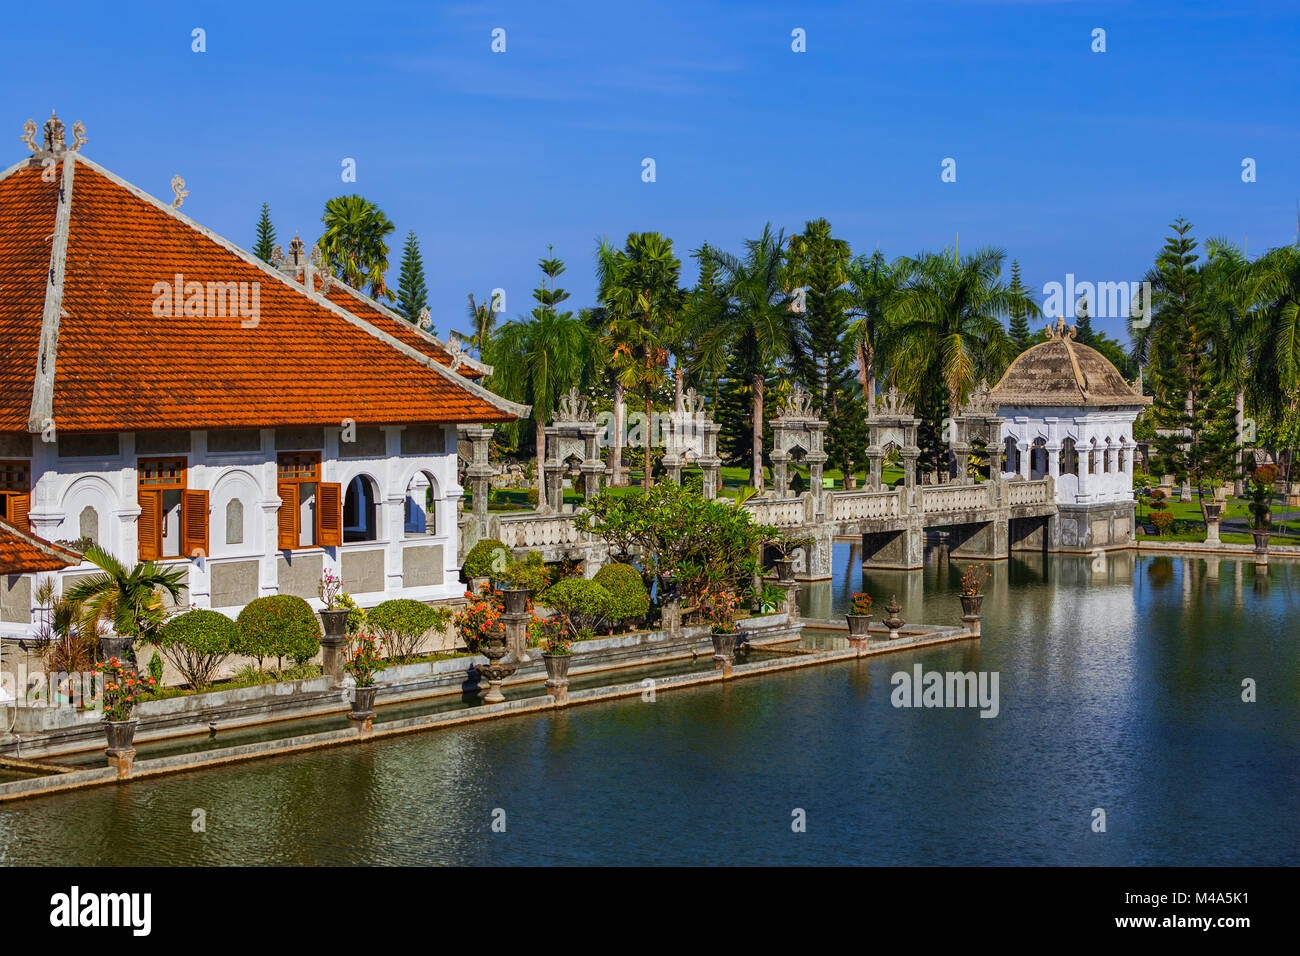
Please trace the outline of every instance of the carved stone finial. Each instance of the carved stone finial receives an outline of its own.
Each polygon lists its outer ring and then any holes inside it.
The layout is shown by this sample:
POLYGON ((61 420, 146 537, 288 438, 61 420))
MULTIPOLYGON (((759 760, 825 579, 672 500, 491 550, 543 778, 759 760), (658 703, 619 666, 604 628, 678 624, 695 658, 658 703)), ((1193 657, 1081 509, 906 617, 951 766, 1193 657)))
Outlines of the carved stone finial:
POLYGON ((683 411, 689 414, 693 415, 700 409, 700 402, 697 390, 692 386, 685 391, 683 399, 683 411))
POLYGON ((1071 339, 1075 339, 1077 335, 1077 328, 1074 326, 1066 326, 1063 316, 1058 316, 1057 322, 1053 325, 1049 325, 1045 330, 1044 334, 1048 340, 1057 339, 1063 340, 1071 339))
POLYGON ((272 250, 270 263, 277 268, 283 267, 287 261, 283 247, 279 244, 274 244, 272 250))
POLYGON ((37 153, 40 148, 36 143, 36 136, 39 130, 38 126, 34 120, 28 119, 23 126, 23 133, 20 138, 27 146, 32 153, 37 153))
POLYGON ((301 268, 305 262, 305 244, 301 239, 298 233, 295 233, 295 238, 289 243, 289 254, 288 263, 296 268, 301 268))
POLYGON ((558 410, 557 421, 568 422, 586 422, 593 421, 587 399, 579 395, 578 391, 575 387, 570 389, 568 393, 561 397, 558 410))
POLYGON ((175 197, 171 205, 173 209, 179 209, 183 203, 185 198, 189 195, 189 191, 185 187, 185 180, 178 175, 174 175, 171 181, 171 187, 174 193, 175 197))
POLYGON ((807 420, 815 418, 813 411, 813 397, 800 386, 796 384, 792 389, 785 401, 784 410, 780 417, 785 420, 807 420))
POLYGON ((74 143, 69 149, 74 152, 79 151, 88 141, 85 126, 83 122, 77 121, 72 128, 74 143))
MULTIPOLYGON (((421 329, 431 332, 433 331, 433 324, 430 311, 427 307, 422 307, 418 314, 416 324, 421 329)), ((452 337, 448 347, 453 347, 458 352, 461 347, 459 341, 452 337)))
POLYGON ((889 390, 878 397, 877 402, 878 411, 888 416, 905 417, 912 417, 914 409, 904 394, 899 392, 896 385, 891 384, 889 390))
POLYGON ((982 379, 978 385, 973 389, 966 402, 960 411, 960 415, 966 417, 978 417, 991 415, 994 410, 994 403, 990 396, 990 389, 986 380, 982 379))
POLYGON ((65 134, 65 126, 57 117, 56 112, 52 110, 50 119, 44 124, 44 149, 48 152, 61 152, 66 149, 65 134))

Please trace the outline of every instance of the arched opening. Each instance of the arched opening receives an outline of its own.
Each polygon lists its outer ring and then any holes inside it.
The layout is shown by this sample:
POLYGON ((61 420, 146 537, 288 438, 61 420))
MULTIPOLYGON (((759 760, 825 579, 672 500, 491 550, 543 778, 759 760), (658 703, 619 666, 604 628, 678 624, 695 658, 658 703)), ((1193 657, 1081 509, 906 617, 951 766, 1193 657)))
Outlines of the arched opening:
POLYGON ((244 540, 244 510, 241 499, 233 498, 227 502, 224 519, 225 525, 225 544, 230 545, 242 544, 244 540))
POLYGON ((1113 473, 1115 460, 1114 455, 1114 445, 1111 438, 1108 436, 1105 441, 1105 447, 1103 453, 1103 469, 1105 473, 1113 473))
POLYGON ((1016 439, 1009 435, 1003 442, 1003 458, 1002 471, 1005 473, 1019 473, 1020 469, 1020 455, 1016 439))
POLYGON ((430 474, 422 471, 416 473, 408 484, 404 501, 404 535, 409 537, 438 535, 437 508, 439 497, 437 480, 430 474))
POLYGON ((1059 475, 1078 475, 1078 455, 1075 442, 1071 437, 1063 440, 1059 456, 1059 475))
POLYGON ((1101 463, 1099 450, 1097 440, 1094 438, 1090 440, 1089 449, 1089 472, 1093 475, 1099 474, 1101 470, 1101 463))
POLYGON ((97 511, 92 505, 86 505, 79 514, 79 539, 87 540, 93 544, 99 544, 99 516, 97 511))
POLYGON ((1045 438, 1039 437, 1033 441, 1030 451, 1030 480, 1036 480, 1043 478, 1048 472, 1046 442, 1045 438))
POLYGON ((1118 471, 1123 472, 1126 470, 1128 453, 1128 448, 1126 444, 1120 444, 1118 451, 1118 456, 1117 460, 1118 466, 1118 471))
POLYGON ((343 539, 345 543, 359 541, 372 541, 377 539, 377 487, 373 479, 366 475, 357 475, 349 482, 344 498, 343 521, 343 539))

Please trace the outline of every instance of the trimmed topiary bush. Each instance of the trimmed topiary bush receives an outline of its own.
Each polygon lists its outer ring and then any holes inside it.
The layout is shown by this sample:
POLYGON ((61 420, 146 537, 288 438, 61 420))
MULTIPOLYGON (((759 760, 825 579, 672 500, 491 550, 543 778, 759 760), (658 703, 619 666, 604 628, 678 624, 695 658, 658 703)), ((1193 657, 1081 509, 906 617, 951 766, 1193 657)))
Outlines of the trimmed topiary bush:
POLYGON ((513 562, 512 552, 498 539, 485 538, 477 542, 470 550, 463 563, 462 572, 467 580, 477 577, 491 577, 495 572, 506 570, 513 562))
POLYGON ((593 580, 605 588, 611 596, 612 604, 610 620, 622 624, 643 618, 649 610, 650 596, 639 571, 633 565, 622 563, 604 565, 597 572, 593 580))
POLYGON ((570 577, 557 582, 547 591, 546 602, 561 616, 574 638, 580 639, 591 636, 602 623, 611 618, 614 606, 614 599, 606 588, 595 581, 577 577, 570 577))
POLYGON ((429 630, 441 630, 451 621, 452 611, 445 607, 433 607, 413 599, 395 599, 383 602, 368 612, 366 618, 368 627, 376 631, 383 643, 390 659, 403 660, 413 656, 420 641, 429 630))
POLYGON ((204 609, 195 609, 174 617, 161 628, 156 638, 158 648, 192 688, 198 690, 211 683, 222 663, 234 652, 239 641, 239 630, 234 622, 221 613, 204 609))
POLYGON ((237 619, 239 633, 235 652, 258 659, 259 670, 265 657, 276 657, 278 664, 277 670, 283 671, 283 658, 288 657, 301 664, 313 657, 320 649, 321 631, 316 616, 304 599, 290 595, 275 595, 255 599, 242 610, 237 619))

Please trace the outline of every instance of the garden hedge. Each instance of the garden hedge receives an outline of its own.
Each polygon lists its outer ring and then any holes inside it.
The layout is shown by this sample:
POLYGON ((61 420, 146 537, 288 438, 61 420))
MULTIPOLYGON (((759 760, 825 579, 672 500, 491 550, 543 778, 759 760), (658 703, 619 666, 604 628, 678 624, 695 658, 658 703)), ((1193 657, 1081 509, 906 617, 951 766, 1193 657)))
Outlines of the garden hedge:
POLYGON ((236 648, 237 653, 257 658, 260 663, 263 658, 274 657, 282 661, 286 656, 302 664, 312 658, 320 649, 321 631, 315 614, 304 599, 290 595, 275 595, 254 599, 239 613, 237 621, 240 632, 236 648))
POLYGON ((462 572, 467 580, 477 577, 490 577, 497 570, 504 570, 513 560, 510 550, 498 539, 485 538, 477 542, 469 551, 462 566, 462 572), (503 555, 504 565, 494 568, 494 564, 499 560, 499 555, 503 555))
POLYGON ((608 591, 612 598, 611 620, 621 623, 644 617, 650 607, 650 596, 639 571, 633 565, 622 563, 613 563, 600 567, 593 580, 608 591))
POLYGON ((595 581, 571 576, 556 583, 546 592, 546 603, 569 622, 575 634, 582 635, 595 632, 602 622, 612 618, 615 605, 614 598, 606 588, 595 581))
MULTIPOLYGON (((155 638, 156 645, 192 688, 199 689, 211 683, 222 664, 230 654, 235 653, 240 643, 240 631, 236 624, 223 614, 205 609, 194 609, 174 617, 160 628, 155 638)), ((150 674, 161 684, 161 661, 157 661, 159 674, 154 672, 154 663, 150 661, 150 674)))
POLYGON ((415 599, 395 599, 382 602, 366 613, 366 621, 368 626, 377 630, 390 632, 401 635, 419 637, 434 627, 445 625, 447 613, 445 609, 436 609, 415 599))

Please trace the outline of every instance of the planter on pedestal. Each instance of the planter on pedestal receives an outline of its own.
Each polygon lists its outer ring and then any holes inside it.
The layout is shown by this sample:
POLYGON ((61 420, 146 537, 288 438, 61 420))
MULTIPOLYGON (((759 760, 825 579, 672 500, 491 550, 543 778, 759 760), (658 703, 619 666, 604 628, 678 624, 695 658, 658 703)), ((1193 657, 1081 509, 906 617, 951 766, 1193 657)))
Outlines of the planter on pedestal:
POLYGON ((106 752, 109 766, 117 768, 119 778, 130 776, 136 751, 133 745, 134 734, 138 725, 138 719, 133 718, 125 721, 105 721, 107 744, 106 752))
POLYGON ((793 560, 789 558, 782 558, 774 560, 774 565, 778 579, 783 582, 793 580, 793 560))
POLYGON ((342 680, 349 610, 345 608, 324 609, 319 612, 322 623, 323 634, 322 641, 322 674, 331 678, 336 685, 342 680))
POLYGON ((375 714, 373 707, 378 687, 370 686, 368 687, 355 687, 348 720, 355 722, 359 734, 369 734, 372 730, 373 718, 375 714))
POLYGON ((490 578, 486 576, 469 577, 469 584, 468 589, 473 595, 478 596, 482 590, 490 585, 490 578))
POLYGON ((735 649, 740 633, 737 629, 721 630, 715 627, 711 629, 711 637, 714 650, 714 657, 715 669, 722 669, 724 676, 730 676, 734 659, 735 649))
POLYGON ((568 676, 569 665, 572 658, 572 654, 552 654, 544 651, 542 655, 547 675, 545 686, 557 704, 567 703, 569 681, 568 676))
POLYGON ((868 638, 871 615, 845 614, 848 626, 850 643, 864 642, 868 638))
POLYGON ((520 665, 532 663, 532 659, 527 652, 527 627, 526 622, 527 602, 530 592, 527 588, 503 586, 498 589, 503 598, 503 626, 513 620, 525 620, 524 626, 506 626, 507 635, 508 661, 520 665))
POLYGON ((983 594, 970 595, 961 593, 960 598, 963 611, 963 621, 973 635, 979 636, 981 632, 980 627, 982 602, 984 598, 983 594))
POLYGON ((882 622, 889 630, 889 639, 892 640, 896 639, 900 636, 899 632, 906 622, 898 616, 902 609, 897 600, 896 595, 891 595, 891 599, 885 610, 891 615, 882 622))
POLYGON ((1254 556, 1254 562, 1257 567, 1261 566, 1265 566, 1269 563, 1268 550, 1270 532, 1266 530, 1253 530, 1252 534, 1254 538, 1255 545, 1254 556))
POLYGON ((1221 542, 1220 535, 1220 526, 1223 507, 1222 503, 1206 503, 1204 507, 1207 533, 1206 544, 1218 546, 1221 542))
POLYGON ((100 654, 103 661, 108 661, 116 658, 124 663, 135 664, 133 650, 134 638, 127 636, 114 635, 100 636, 99 641, 100 654))

